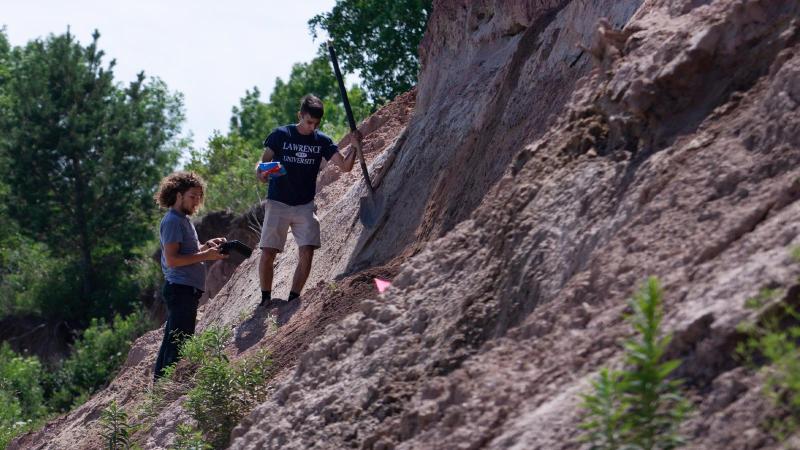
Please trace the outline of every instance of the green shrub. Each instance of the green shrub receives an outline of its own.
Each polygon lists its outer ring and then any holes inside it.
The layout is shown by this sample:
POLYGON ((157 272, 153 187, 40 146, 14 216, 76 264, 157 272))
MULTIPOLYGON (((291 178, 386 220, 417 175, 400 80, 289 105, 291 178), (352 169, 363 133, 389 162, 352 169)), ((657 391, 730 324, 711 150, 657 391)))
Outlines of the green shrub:
POLYGON ((800 246, 796 246, 792 248, 791 247, 790 254, 792 259, 794 263, 800 263, 800 246))
POLYGON ((105 449, 110 450, 126 450, 130 449, 134 446, 131 440, 131 435, 136 429, 128 423, 128 415, 123 409, 118 407, 116 401, 113 401, 108 407, 102 411, 100 421, 102 430, 101 435, 105 440, 105 449))
POLYGON ((177 428, 177 434, 176 441, 173 447, 173 450, 208 450, 214 448, 204 440, 201 432, 189 425, 181 424, 177 428))
POLYGON ((588 412, 589 418, 581 425, 581 429, 588 430, 584 440, 594 443, 594 448, 603 449, 615 449, 620 447, 624 432, 622 420, 625 412, 620 400, 622 392, 619 372, 611 372, 606 368, 602 368, 597 380, 593 381, 594 394, 585 395, 583 406, 588 412))
POLYGON ((212 326, 203 333, 194 335, 185 340, 180 350, 181 357, 194 364, 204 365, 213 360, 228 360, 227 356, 224 352, 226 346, 232 334, 230 330, 220 327, 212 326))
POLYGON ((676 430, 688 412, 688 403, 682 396, 680 390, 681 381, 667 378, 680 365, 679 361, 661 361, 670 341, 670 336, 661 336, 660 326, 662 318, 661 305, 662 294, 657 278, 651 277, 644 288, 629 302, 633 312, 625 318, 632 326, 637 335, 626 341, 624 355, 625 369, 618 371, 601 370, 599 378, 593 382, 594 392, 584 396, 583 408, 587 411, 587 419, 581 426, 586 432, 582 439, 591 443, 593 449, 614 449, 633 448, 646 450, 676 448, 683 442, 676 430))
POLYGON ((7 343, 1 343, 0 348, 0 447, 5 448, 9 441, 18 435, 38 426, 49 412, 45 406, 43 390, 41 386, 42 366, 36 357, 23 357, 13 352, 7 343))
POLYGON ((181 350, 181 356, 190 363, 199 365, 192 381, 194 386, 188 393, 188 398, 185 407, 214 448, 222 448, 227 445, 230 433, 239 420, 255 406, 266 398, 266 386, 272 374, 272 362, 268 352, 263 350, 242 361, 232 363, 224 352, 225 347, 231 335, 230 330, 219 327, 213 327, 203 333, 192 337, 185 342, 181 350))
POLYGON ((207 362, 197 370, 195 387, 189 391, 186 407, 199 426, 211 440, 215 447, 223 447, 227 442, 229 433, 237 423, 239 418, 237 400, 237 387, 235 383, 236 374, 234 369, 228 361, 221 359, 214 359, 207 362))
POLYGON ((760 289, 759 294, 754 297, 748 298, 745 302, 745 307, 749 309, 758 309, 762 307, 775 297, 781 291, 778 289, 765 288, 760 289))
POLYGON ((780 440, 800 429, 800 349, 797 344, 800 340, 800 315, 791 306, 783 304, 773 311, 767 312, 766 316, 756 323, 743 323, 739 330, 747 333, 747 338, 738 344, 736 353, 753 368, 761 367, 765 374, 764 394, 775 404, 780 419, 762 424, 780 440))
POLYGON ((124 361, 134 340, 152 327, 143 310, 139 309, 125 317, 115 316, 111 326, 101 319, 92 319, 91 324, 74 344, 70 355, 50 379, 50 404, 56 410, 65 411, 78 404, 82 403, 86 398, 113 378, 116 371, 124 361))

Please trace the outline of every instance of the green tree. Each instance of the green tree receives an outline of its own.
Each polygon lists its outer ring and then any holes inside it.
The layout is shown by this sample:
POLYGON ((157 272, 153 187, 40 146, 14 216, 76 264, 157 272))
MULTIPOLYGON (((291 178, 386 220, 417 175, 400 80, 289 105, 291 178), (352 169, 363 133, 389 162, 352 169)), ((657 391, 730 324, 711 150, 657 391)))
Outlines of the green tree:
POLYGON ((209 139, 207 149, 201 150, 193 150, 186 169, 195 171, 205 179, 209 186, 204 203, 204 209, 212 211, 221 210, 228 210, 240 213, 247 211, 251 206, 258 203, 263 195, 263 189, 256 180, 254 173, 255 165, 260 156, 260 142, 265 136, 249 141, 235 133, 227 135, 216 134, 209 139))
MULTIPOLYGON (((5 28, 0 28, 0 123, 2 123, 3 119, 8 113, 10 103, 6 92, 10 70, 9 65, 9 57, 10 47, 5 32, 5 28)), ((16 231, 16 225, 9 219, 6 205, 9 192, 9 187, 4 177, 0 177, 0 239, 4 239, 7 235, 12 234, 16 231)), ((8 137, 4 133, 0 133, 0 149, 7 146, 8 137)), ((0 167, 7 167, 8 163, 6 155, 0 150, 0 167)))
MULTIPOLYGON (((240 105, 233 107, 230 122, 230 134, 236 134, 248 142, 254 145, 259 146, 270 130, 280 123, 271 104, 261 102, 261 91, 255 86, 252 91, 246 90, 245 95, 240 101, 240 105)), ((212 141, 219 136, 215 136, 211 138, 212 141)))
POLYGON ((2 118, 0 152, 6 160, 2 174, 10 187, 7 202, 9 216, 22 225, 19 229, 33 239, 47 244, 55 256, 67 262, 61 277, 65 283, 52 290, 75 299, 70 308, 59 311, 84 320, 93 315, 107 315, 138 295, 137 288, 129 282, 130 261, 143 254, 142 244, 152 239, 156 211, 151 198, 160 178, 175 165, 183 142, 178 138, 183 117, 181 96, 169 92, 163 81, 140 75, 125 88, 113 82, 114 61, 103 65, 104 52, 98 48, 99 33, 95 32, 91 43, 84 48, 69 31, 64 34, 34 41, 10 51, 8 77, 4 85, 8 107, 2 118))
POLYGON ((381 104, 408 90, 416 84, 419 67, 417 50, 433 6, 431 0, 401 0, 390 2, 374 0, 338 0, 332 11, 315 16, 308 22, 312 35, 316 37, 319 29, 324 29, 335 42, 337 51, 345 71, 359 73, 371 97, 377 104, 381 104))
MULTIPOLYGON (((324 102, 325 112, 321 126, 321 130, 332 137, 336 141, 340 140, 349 130, 343 104, 341 100, 337 82, 327 56, 323 53, 306 63, 295 63, 287 80, 277 78, 272 92, 267 103, 260 101, 260 91, 255 86, 252 91, 247 90, 239 105, 233 108, 233 114, 230 120, 230 134, 236 134, 259 148, 265 138, 274 127, 296 122, 300 99, 307 94, 314 94, 324 102)), ((373 110, 363 89, 357 85, 351 85, 348 90, 348 97, 357 122, 367 117, 373 110)))

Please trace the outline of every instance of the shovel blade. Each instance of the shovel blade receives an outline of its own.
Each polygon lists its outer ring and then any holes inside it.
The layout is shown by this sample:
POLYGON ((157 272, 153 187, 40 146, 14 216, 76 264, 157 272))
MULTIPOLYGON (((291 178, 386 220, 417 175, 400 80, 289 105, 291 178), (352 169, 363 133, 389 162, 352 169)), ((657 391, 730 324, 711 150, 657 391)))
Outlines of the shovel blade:
POLYGON ((369 228, 374 228, 383 214, 384 204, 383 199, 377 196, 360 197, 360 203, 359 218, 364 227, 369 228))

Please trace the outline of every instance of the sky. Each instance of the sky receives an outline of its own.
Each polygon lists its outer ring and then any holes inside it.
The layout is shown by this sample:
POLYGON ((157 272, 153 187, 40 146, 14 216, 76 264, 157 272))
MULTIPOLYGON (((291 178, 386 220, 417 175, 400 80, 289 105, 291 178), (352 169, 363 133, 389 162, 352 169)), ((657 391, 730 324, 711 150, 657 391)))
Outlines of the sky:
POLYGON ((203 147, 214 130, 227 131, 232 108, 247 91, 257 85, 264 101, 268 100, 276 78, 288 79, 293 63, 311 61, 324 35, 313 40, 307 24, 308 20, 317 14, 331 11, 336 0, 229 0, 225 1, 193 0, 138 0, 134 1, 84 0, 0 0, 0 27, 4 26, 11 45, 23 45, 30 40, 63 33, 68 27, 83 45, 90 43, 93 30, 100 31, 99 47, 106 53, 106 64, 116 58, 115 80, 125 83, 134 80, 137 73, 143 70, 147 76, 157 76, 166 82, 170 90, 183 93, 186 116, 184 134, 191 132, 196 147, 203 147))

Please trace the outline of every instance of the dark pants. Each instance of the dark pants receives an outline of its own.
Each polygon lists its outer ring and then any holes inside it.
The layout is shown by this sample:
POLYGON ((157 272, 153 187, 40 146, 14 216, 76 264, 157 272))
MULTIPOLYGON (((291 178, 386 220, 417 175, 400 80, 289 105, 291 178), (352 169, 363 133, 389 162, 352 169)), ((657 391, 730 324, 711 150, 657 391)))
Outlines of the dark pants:
POLYGON ((163 376, 164 369, 177 361, 180 347, 184 340, 194 334, 196 316, 199 300, 204 292, 191 286, 167 282, 164 286, 163 293, 168 312, 163 338, 156 362, 154 376, 156 380, 163 376))

